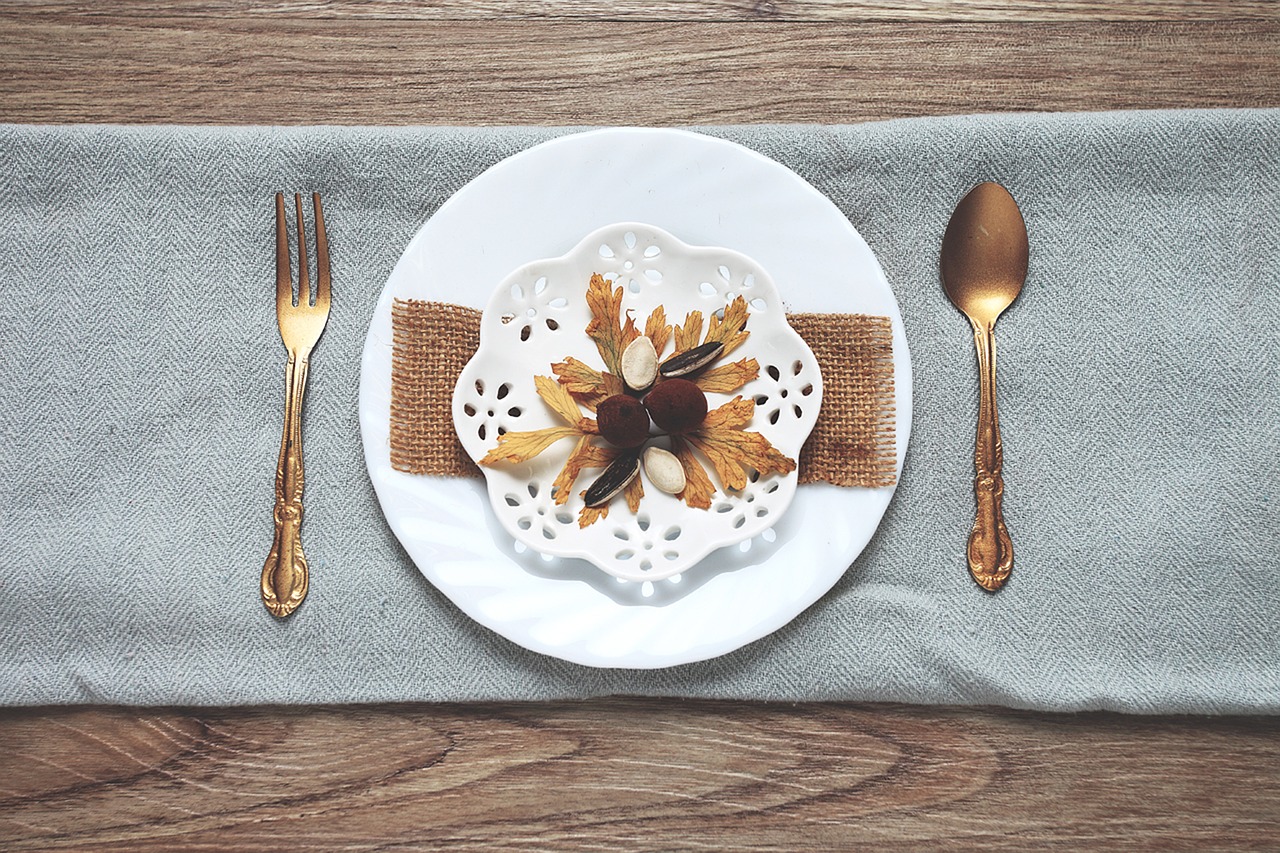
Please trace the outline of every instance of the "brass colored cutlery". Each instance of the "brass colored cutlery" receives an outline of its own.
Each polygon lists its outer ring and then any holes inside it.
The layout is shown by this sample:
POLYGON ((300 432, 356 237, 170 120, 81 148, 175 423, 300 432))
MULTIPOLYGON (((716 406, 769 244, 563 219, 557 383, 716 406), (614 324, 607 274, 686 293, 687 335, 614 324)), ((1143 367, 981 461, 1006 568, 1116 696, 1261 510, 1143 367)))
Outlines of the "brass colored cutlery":
POLYGON ((316 235, 317 283, 314 305, 311 301, 306 238, 301 197, 295 193, 299 274, 296 303, 292 280, 284 197, 278 192, 275 197, 276 213, 276 303, 278 324, 283 342, 288 352, 284 424, 275 485, 274 540, 261 575, 261 594, 264 605, 276 617, 285 617, 292 613, 305 598, 309 587, 308 567, 301 544, 300 531, 303 515, 304 468, 302 450, 301 412, 306 386, 310 354, 325 327, 330 309, 330 267, 327 237, 320 196, 313 193, 314 225, 316 235))
POLYGON ((982 588, 992 592, 1002 587, 1011 573, 1014 550, 1001 512, 1004 487, 1002 472, 1003 456, 997 405, 994 326, 998 317, 1020 294, 1028 269, 1029 244, 1025 224, 1017 204, 1005 187, 989 182, 978 185, 960 201, 946 229, 941 248, 941 272, 944 288, 951 302, 970 319, 975 339, 980 379, 979 413, 975 457, 976 518, 966 546, 969 572, 982 588))

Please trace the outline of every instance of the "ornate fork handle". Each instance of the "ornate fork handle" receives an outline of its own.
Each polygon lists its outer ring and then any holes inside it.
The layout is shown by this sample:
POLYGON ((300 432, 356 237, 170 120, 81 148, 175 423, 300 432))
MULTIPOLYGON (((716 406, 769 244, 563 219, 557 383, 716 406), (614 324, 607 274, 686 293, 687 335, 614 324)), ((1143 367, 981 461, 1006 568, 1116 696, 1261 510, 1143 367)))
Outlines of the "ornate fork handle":
POLYGON ((276 496, 274 510, 275 533, 272 547, 262 572, 261 591, 264 604, 271 613, 280 617, 289 615, 306 597, 308 586, 308 567, 301 543, 300 530, 304 512, 302 499, 305 483, 305 475, 302 447, 301 413, 306 387, 309 352, 290 351, 286 370, 287 387, 284 424, 275 487, 276 496))
POLYGON ((974 525, 968 541, 967 554, 969 569, 976 582, 985 589, 994 591, 1002 587, 1010 574, 1013 560, 1013 547, 1003 519, 1002 502, 1004 487, 1002 472, 1002 450, 996 394, 994 324, 982 325, 975 323, 974 328, 979 367, 980 385, 979 419, 976 440, 974 485, 977 508, 974 525))

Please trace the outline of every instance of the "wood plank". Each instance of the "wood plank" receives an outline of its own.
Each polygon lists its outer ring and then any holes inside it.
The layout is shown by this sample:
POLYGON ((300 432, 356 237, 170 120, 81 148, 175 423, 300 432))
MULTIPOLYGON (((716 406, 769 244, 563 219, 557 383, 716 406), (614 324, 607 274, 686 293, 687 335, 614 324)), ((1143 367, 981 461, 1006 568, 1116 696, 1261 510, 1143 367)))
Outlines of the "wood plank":
POLYGON ((212 710, 45 709, 0 711, 0 845, 5 849, 258 850, 381 849, 380 840, 398 838, 404 849, 598 849, 640 844, 686 849, 803 850, 867 847, 1023 849, 1034 846, 1136 850, 1269 846, 1280 836, 1280 718, 1146 718, 1108 714, 1040 715, 1008 711, 832 704, 791 707, 720 702, 613 699, 548 705, 449 706, 212 710))
POLYGON ((854 122, 890 117, 999 111, 1280 105, 1280 24, 1249 22, 1205 24, 803 24, 669 24, 578 22, 453 22, 340 20, 43 17, 0 18, 0 120, 22 122, 517 124, 685 124, 751 122, 854 122))
POLYGON ((875 0, 665 0, 447 0, 422 0, 410 4, 393 0, 164 0, 160 2, 120 0, 107 6, 86 0, 0 0, 0 12, 11 10, 27 13, 90 16, 187 16, 226 17, 267 16, 413 20, 575 19, 676 21, 932 21, 936 22, 1135 21, 1280 20, 1280 5, 1271 0, 1067 0, 1046 3, 1041 0, 875 0))

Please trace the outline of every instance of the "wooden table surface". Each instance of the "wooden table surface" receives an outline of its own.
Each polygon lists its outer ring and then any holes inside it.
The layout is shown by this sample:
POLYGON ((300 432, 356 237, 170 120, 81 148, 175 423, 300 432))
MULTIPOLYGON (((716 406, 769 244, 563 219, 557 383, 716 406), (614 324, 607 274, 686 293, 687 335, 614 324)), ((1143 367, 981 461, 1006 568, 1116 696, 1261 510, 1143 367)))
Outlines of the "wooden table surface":
MULTIPOLYGON (((1001 710, 846 704, 778 705, 622 698, 563 704, 219 709, 40 708, 0 710, 0 849, 205 850, 611 849, 616 848, 781 850, 901 847, 1280 849, 1280 719, 1048 715, 1001 710)), ((466 124, 648 124, 858 121, 977 111, 1280 106, 1280 2, 945 0, 615 0, 332 0, 0 1, 0 122, 466 124)))

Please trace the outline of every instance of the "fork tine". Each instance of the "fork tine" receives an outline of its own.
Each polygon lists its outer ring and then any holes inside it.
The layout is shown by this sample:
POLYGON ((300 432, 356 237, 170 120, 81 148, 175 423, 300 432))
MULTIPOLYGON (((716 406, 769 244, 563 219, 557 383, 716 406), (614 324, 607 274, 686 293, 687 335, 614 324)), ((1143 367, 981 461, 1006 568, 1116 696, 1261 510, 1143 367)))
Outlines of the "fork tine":
POLYGON ((297 304, 301 307, 308 307, 310 303, 310 283, 308 267, 306 236, 304 220, 301 204, 300 194, 295 193, 295 200, 298 237, 299 277, 297 304))
POLYGON ((314 221, 314 227, 316 234, 317 280, 316 306, 328 311, 330 300, 330 265, 327 238, 321 201, 319 193, 313 193, 314 221))
POLYGON ((276 203, 276 276, 277 306, 293 305, 292 284, 289 253, 287 243, 288 239, 283 194, 277 191, 275 199, 276 203))

